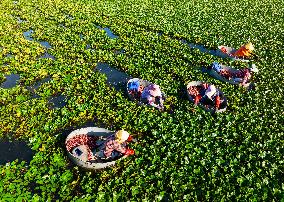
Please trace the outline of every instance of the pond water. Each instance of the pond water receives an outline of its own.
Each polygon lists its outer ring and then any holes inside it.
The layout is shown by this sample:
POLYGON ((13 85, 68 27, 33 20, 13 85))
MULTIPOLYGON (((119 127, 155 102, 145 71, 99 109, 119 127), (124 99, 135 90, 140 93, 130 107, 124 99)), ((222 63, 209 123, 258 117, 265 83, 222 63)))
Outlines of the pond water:
POLYGON ((44 55, 40 56, 40 58, 49 58, 53 60, 55 60, 55 57, 47 52, 45 52, 44 55))
POLYGON ((33 41, 34 40, 31 36, 33 32, 34 31, 30 29, 30 30, 23 32, 24 37, 26 40, 33 41))
POLYGON ((26 87, 28 91, 29 90, 32 94, 32 98, 39 98, 41 97, 34 92, 42 85, 42 84, 50 81, 51 79, 52 78, 49 77, 45 78, 37 82, 32 86, 28 86, 26 87))
POLYGON ((107 82, 112 86, 118 90, 121 90, 121 85, 125 85, 123 84, 128 81, 131 78, 127 74, 109 66, 107 63, 98 63, 96 69, 100 72, 106 75, 107 79, 107 82))
POLYGON ((50 42, 44 41, 39 41, 39 43, 47 49, 52 48, 52 46, 48 43, 50 42))
MULTIPOLYGON (((31 41, 35 41, 31 36, 33 32, 33 31, 31 28, 30 30, 23 32, 24 38, 27 40, 31 41)), ((49 42, 45 41, 38 41, 38 43, 39 43, 44 47, 47 49, 52 48, 52 47, 49 42)))
POLYGON ((108 37, 112 38, 110 39, 115 39, 119 37, 113 33, 110 29, 111 28, 105 27, 107 28, 103 28, 99 26, 95 26, 98 28, 105 31, 108 37))
POLYGON ((0 87, 2 88, 6 88, 6 89, 15 87, 17 84, 20 78, 20 75, 18 74, 10 74, 12 75, 8 75, 4 76, 6 77, 6 80, 2 83, 0 87))
POLYGON ((65 96, 63 95, 60 95, 56 96, 49 98, 48 102, 52 104, 52 108, 51 106, 52 109, 57 108, 61 108, 65 106, 66 104, 66 100, 67 100, 65 96))
POLYGON ((9 162, 13 161, 17 159, 20 161, 25 161, 29 163, 32 159, 34 154, 34 151, 30 148, 28 146, 25 142, 19 141, 12 141, 12 142, 5 140, 0 140, 0 165, 3 165, 9 162))
POLYGON ((183 40, 179 40, 184 44, 186 44, 191 48, 200 50, 202 52, 210 54, 214 56, 216 56, 224 58, 228 57, 229 56, 225 54, 219 50, 211 50, 206 48, 202 45, 192 43, 188 43, 186 40, 182 39, 183 40))
POLYGON ((122 49, 118 51, 116 49, 115 53, 116 55, 123 54, 125 54, 126 51, 123 49, 122 49))

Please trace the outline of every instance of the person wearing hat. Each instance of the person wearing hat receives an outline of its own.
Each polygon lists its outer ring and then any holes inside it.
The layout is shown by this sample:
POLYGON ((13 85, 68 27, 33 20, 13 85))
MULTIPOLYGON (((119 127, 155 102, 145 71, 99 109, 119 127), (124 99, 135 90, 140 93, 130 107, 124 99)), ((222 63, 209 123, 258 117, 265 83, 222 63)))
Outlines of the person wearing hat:
POLYGON ((194 102, 196 106, 199 102, 200 102, 205 105, 208 105, 215 106, 216 109, 219 109, 221 103, 219 93, 214 85, 209 84, 205 83, 201 85, 203 89, 200 94, 195 97, 194 102))
POLYGON ((163 104, 162 93, 159 86, 155 84, 151 84, 144 88, 144 89, 141 95, 141 101, 152 106, 156 107, 160 109, 163 109, 163 104))
POLYGON ((235 57, 250 57, 254 49, 254 48, 251 42, 248 43, 240 47, 236 52, 232 54, 235 57))
POLYGON ((236 82, 239 82, 241 86, 242 85, 245 85, 251 78, 253 74, 258 72, 258 69, 257 69, 255 64, 252 64, 250 68, 241 69, 237 71, 233 72, 231 72, 227 70, 224 69, 220 70, 219 74, 225 78, 229 80, 232 79, 236 82))
POLYGON ((99 157, 104 158, 110 158, 114 152, 119 152, 125 155, 134 155, 135 151, 126 147, 126 141, 130 141, 132 140, 132 136, 126 131, 122 130, 118 130, 116 133, 108 137, 107 139, 101 148, 100 152, 99 157))

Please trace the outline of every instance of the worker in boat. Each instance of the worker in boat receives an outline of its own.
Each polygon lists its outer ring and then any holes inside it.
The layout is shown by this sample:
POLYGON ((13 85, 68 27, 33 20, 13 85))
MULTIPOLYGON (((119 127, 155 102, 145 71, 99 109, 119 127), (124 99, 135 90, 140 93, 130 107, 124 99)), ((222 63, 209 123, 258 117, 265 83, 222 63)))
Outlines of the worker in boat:
POLYGON ((215 62, 212 65, 212 69, 219 73, 221 76, 229 80, 231 79, 236 82, 239 82, 241 86, 242 85, 245 85, 251 78, 253 74, 258 72, 258 69, 257 69, 255 64, 252 64, 250 68, 241 69, 237 71, 231 72, 227 69, 223 69, 221 65, 219 63, 215 62))
POLYGON ((196 106, 199 102, 202 103, 204 105, 208 105, 215 106, 215 109, 219 109, 220 108, 221 100, 219 94, 219 90, 218 92, 215 86, 210 84, 205 83, 203 84, 202 85, 202 89, 198 95, 196 97, 195 95, 194 103, 196 106))
POLYGON ((236 52, 232 54, 235 57, 249 57, 251 56, 254 49, 253 44, 250 42, 240 47, 236 52))
POLYGON ((129 83, 128 84, 128 90, 129 94, 133 96, 136 99, 140 99, 143 89, 143 88, 142 84, 141 86, 139 80, 135 81, 133 81, 129 83))
POLYGON ((159 109, 163 109, 163 100, 162 93, 159 86, 155 84, 151 84, 147 86, 146 86, 143 91, 141 95, 141 101, 145 103, 155 107, 159 109))
POLYGON ((95 155, 98 157, 103 159, 105 158, 107 159, 113 157, 111 156, 115 156, 115 152, 117 152, 121 153, 125 155, 134 155, 134 150, 127 148, 127 141, 132 141, 132 137, 128 132, 123 130, 119 130, 114 134, 108 137, 106 141, 104 143, 100 148, 100 151, 95 155))

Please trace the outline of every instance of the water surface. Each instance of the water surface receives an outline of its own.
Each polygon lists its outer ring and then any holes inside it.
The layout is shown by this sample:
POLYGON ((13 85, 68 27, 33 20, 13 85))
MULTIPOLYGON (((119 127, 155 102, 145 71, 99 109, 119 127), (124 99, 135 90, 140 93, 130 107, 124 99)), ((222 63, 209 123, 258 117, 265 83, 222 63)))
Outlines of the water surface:
POLYGON ((17 159, 20 161, 25 161, 29 163, 32 159, 34 154, 34 151, 29 148, 28 146, 25 142, 19 141, 14 141, 10 142, 10 141, 0 139, 0 165, 3 165, 9 162, 13 161, 17 159))
POLYGON ((95 26, 98 28, 105 31, 108 37, 112 38, 110 39, 115 39, 119 37, 113 33, 110 29, 111 28, 105 27, 107 28, 103 28, 100 26, 95 26))
POLYGON ((107 79, 107 82, 112 86, 118 90, 121 90, 121 85, 122 85, 130 79, 130 76, 129 76, 125 73, 118 70, 114 68, 113 68, 106 63, 98 63, 96 69, 100 72, 106 75, 107 79))
POLYGON ((0 87, 2 88, 6 88, 6 89, 15 87, 17 85, 20 78, 20 75, 18 74, 10 74, 12 75, 7 75, 5 76, 6 80, 2 83, 0 87))

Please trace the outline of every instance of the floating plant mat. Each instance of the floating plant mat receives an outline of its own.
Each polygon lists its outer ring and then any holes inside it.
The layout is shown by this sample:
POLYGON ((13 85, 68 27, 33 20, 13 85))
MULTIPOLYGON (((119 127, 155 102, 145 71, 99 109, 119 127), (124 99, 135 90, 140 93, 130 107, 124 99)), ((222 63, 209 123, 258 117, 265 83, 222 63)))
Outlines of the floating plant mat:
POLYGON ((1 139, 0 142, 0 165, 3 165, 9 162, 13 161, 17 159, 20 161, 25 161, 29 163, 32 159, 34 154, 34 151, 24 142, 15 140, 11 142, 11 141, 1 139))

